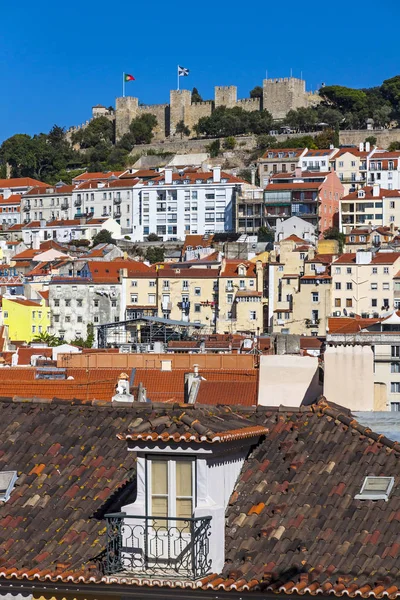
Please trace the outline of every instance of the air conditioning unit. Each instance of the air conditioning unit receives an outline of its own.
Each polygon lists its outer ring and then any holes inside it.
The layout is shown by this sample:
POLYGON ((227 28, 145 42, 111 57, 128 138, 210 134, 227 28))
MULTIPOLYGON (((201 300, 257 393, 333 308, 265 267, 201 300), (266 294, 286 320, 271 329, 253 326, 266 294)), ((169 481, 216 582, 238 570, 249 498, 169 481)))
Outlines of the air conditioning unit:
POLYGON ((338 317, 341 315, 341 311, 335 311, 334 313, 333 311, 333 316, 338 317))

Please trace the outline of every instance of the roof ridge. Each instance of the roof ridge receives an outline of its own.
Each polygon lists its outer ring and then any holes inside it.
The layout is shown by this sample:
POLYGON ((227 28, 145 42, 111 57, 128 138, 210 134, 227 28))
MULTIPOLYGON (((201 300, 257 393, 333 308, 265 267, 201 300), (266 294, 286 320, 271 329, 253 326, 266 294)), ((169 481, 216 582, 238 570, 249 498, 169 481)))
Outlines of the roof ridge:
POLYGON ((354 417, 350 410, 330 402, 323 396, 322 396, 316 405, 312 405, 313 410, 316 414, 319 410, 324 415, 331 417, 350 428, 358 432, 372 441, 380 444, 400 454, 400 443, 389 439, 385 435, 374 432, 370 427, 364 426, 354 417))

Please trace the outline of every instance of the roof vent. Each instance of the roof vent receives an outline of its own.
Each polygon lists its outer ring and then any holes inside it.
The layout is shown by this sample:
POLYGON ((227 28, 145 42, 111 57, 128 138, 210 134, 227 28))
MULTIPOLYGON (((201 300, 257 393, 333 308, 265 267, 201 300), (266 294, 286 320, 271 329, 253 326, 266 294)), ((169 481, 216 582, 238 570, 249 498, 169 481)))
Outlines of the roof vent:
POLYGON ((387 501, 394 484, 394 477, 383 477, 367 476, 364 481, 361 489, 360 493, 355 496, 355 499, 364 500, 383 500, 387 501))
POLYGON ((9 498, 12 491, 15 483, 17 479, 17 471, 0 471, 0 501, 6 502, 9 498))

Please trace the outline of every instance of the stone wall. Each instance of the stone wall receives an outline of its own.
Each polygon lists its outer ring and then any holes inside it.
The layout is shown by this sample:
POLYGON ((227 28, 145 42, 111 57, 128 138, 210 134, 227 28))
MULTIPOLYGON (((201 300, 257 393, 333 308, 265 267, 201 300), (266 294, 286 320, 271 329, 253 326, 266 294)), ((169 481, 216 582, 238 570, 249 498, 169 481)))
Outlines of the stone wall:
POLYGON ((147 113, 154 115, 157 119, 157 126, 153 129, 154 139, 157 140, 165 139, 169 134, 170 110, 169 104, 161 104, 157 105, 142 105, 138 107, 138 116, 147 113))
POLYGON ((241 99, 237 100, 236 105, 246 111, 250 111, 251 112, 256 111, 260 111, 261 109, 261 98, 244 98, 246 99, 241 99))
POLYGON ((118 141, 123 135, 129 131, 129 126, 132 120, 138 115, 139 107, 139 103, 138 98, 127 96, 125 97, 120 97, 116 99, 116 126, 115 130, 116 140, 118 141))
POLYGON ((187 116, 187 126, 192 130, 201 118, 211 116, 213 109, 213 101, 206 101, 204 102, 200 102, 192 103, 188 111, 187 116))
POLYGON ((339 138, 341 145, 354 145, 358 146, 360 142, 364 142, 366 138, 372 136, 377 138, 377 146, 380 147, 386 148, 393 142, 400 142, 400 129, 383 129, 367 130, 348 130, 340 131, 339 138))
POLYGON ((275 119, 283 119, 290 110, 310 106, 320 101, 318 94, 311 94, 306 91, 305 81, 301 79, 290 77, 291 78, 269 79, 263 80, 263 109, 269 110, 275 119))

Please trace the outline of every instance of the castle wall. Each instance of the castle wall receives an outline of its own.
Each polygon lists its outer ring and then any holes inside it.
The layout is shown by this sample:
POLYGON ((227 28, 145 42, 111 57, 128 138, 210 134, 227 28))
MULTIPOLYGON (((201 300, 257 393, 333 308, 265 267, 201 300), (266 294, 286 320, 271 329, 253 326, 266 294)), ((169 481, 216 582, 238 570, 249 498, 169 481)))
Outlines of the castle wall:
POLYGON ((160 104, 158 105, 146 105, 138 107, 138 116, 147 113, 154 115, 157 119, 157 125, 153 131, 155 141, 165 139, 169 134, 169 113, 170 109, 168 104, 160 104))
POLYGON ((191 92, 188 90, 170 90, 170 135, 175 133, 177 123, 182 120, 189 126, 188 124, 191 106, 191 92))
POLYGON ((237 101, 237 86, 215 86, 214 91, 214 98, 215 108, 223 106, 227 108, 232 108, 236 105, 237 101))
POLYGON ((184 123, 189 127, 192 131, 194 127, 202 117, 210 117, 213 111, 213 101, 206 101, 204 102, 200 102, 192 103, 188 109, 186 115, 187 121, 184 123))
POLYGON ((252 112, 261 110, 261 98, 244 98, 246 99, 241 99, 237 100, 236 105, 246 111, 252 112))
POLYGON ((291 77, 290 78, 270 79, 263 80, 263 108, 269 111, 275 119, 283 119, 290 110, 304 107, 313 106, 321 101, 318 95, 306 92, 304 80, 291 77))
POLYGON ((116 140, 117 141, 126 133, 129 131, 129 126, 131 122, 134 118, 138 116, 139 108, 139 103, 138 98, 126 96, 127 97, 120 97, 116 99, 116 126, 115 130, 116 140))

